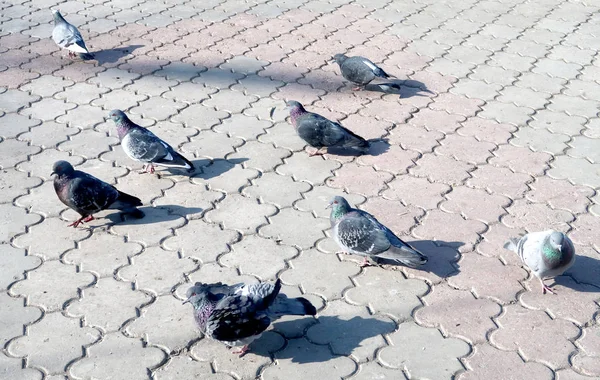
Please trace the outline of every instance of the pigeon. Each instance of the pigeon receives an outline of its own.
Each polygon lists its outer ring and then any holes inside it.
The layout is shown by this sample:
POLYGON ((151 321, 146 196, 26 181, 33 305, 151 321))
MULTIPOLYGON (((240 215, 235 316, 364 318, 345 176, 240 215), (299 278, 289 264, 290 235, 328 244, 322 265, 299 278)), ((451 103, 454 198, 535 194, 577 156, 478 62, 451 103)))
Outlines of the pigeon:
POLYGON ((333 58, 339 66, 343 77, 348 80, 358 85, 352 90, 359 90, 363 88, 377 77, 386 79, 392 77, 368 59, 360 56, 348 57, 343 54, 336 54, 333 58))
POLYGON ((89 60, 94 58, 92 54, 89 52, 81 35, 77 28, 66 21, 58 10, 52 10, 55 26, 52 33, 52 38, 59 47, 67 49, 71 58, 75 57, 77 52, 82 60, 89 60))
POLYGON ((167 143, 152 133, 151 131, 132 122, 122 110, 112 110, 108 116, 115 122, 122 148, 127 155, 134 160, 147 163, 141 171, 146 172, 155 173, 154 164, 161 166, 187 169, 188 172, 194 172, 194 165, 187 159, 177 152, 167 143))
POLYGON ((57 195, 60 201, 81 215, 82 217, 67 226, 77 227, 81 222, 88 222, 94 219, 93 214, 106 209, 118 209, 133 216, 138 219, 144 217, 144 213, 135 207, 143 205, 141 200, 135 197, 118 190, 113 186, 91 175, 81 171, 75 170, 69 162, 65 161, 56 161, 53 166, 52 175, 57 175, 54 179, 54 187, 57 195))
MULTIPOLYGON (((290 111, 291 121, 299 136, 312 147, 318 149, 309 156, 320 155, 321 148, 334 147, 339 147, 357 150, 363 154, 369 151, 370 144, 367 140, 336 123, 320 115, 306 111, 301 103, 294 101, 289 101, 285 104, 290 111)), ((271 112, 271 118, 276 109, 272 107, 271 112)))
POLYGON ((544 279, 561 275, 574 264, 576 256, 573 242, 562 232, 551 230, 536 232, 529 233, 519 238, 511 238, 503 247, 517 253, 525 264, 539 280, 542 286, 542 291, 544 295, 547 291, 554 294, 554 292, 551 288, 544 284, 544 279))
POLYGON ((368 266, 368 257, 376 259, 385 259, 414 268, 424 264, 428 261, 426 256, 399 238, 390 230, 370 214, 364 211, 351 208, 346 199, 336 195, 326 208, 332 208, 330 216, 333 238, 345 253, 354 253, 365 257, 361 267, 368 266))
POLYGON ((316 315, 316 309, 308 300, 302 297, 296 298, 288 298, 285 294, 280 294, 281 282, 279 278, 274 284, 268 283, 259 283, 247 285, 242 283, 229 286, 220 282, 208 284, 198 282, 188 289, 184 303, 191 303, 194 308, 194 318, 199 328, 206 336, 222 342, 231 347, 243 346, 239 351, 233 352, 241 356, 246 353, 251 342, 260 337, 272 322, 286 315, 316 315))

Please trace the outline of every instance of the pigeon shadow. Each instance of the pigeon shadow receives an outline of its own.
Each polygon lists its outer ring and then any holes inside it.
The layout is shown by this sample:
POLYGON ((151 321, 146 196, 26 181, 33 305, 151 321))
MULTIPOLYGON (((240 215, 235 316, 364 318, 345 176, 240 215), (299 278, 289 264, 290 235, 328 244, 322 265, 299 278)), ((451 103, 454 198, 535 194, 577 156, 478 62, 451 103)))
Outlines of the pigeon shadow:
MULTIPOLYGON (((465 244, 462 242, 453 242, 425 240, 419 240, 413 241, 403 240, 425 255, 428 259, 427 263, 415 269, 416 270, 432 273, 441 278, 447 278, 457 275, 459 271, 457 262, 460 256, 459 248, 465 244)), ((399 266, 399 264, 387 259, 377 259, 377 263, 387 265, 399 266)))
POLYGON ((178 205, 162 205, 158 206, 145 206, 137 208, 144 213, 144 217, 137 219, 126 213, 120 212, 107 215, 106 218, 110 220, 112 223, 120 225, 136 225, 160 223, 162 222, 176 220, 191 214, 198 214, 202 212, 203 208, 190 207, 186 207, 178 205))
MULTIPOLYGON (((591 292, 600 293, 600 260, 595 258, 583 255, 578 255, 573 266, 566 271, 563 276, 554 277, 554 283, 562 286, 567 287, 579 292, 591 292)), ((548 285, 552 287, 549 283, 548 285)))
POLYGON ((232 169, 237 165, 249 160, 248 158, 236 158, 222 159, 200 159, 192 161, 196 170, 190 174, 196 177, 204 179, 210 179, 218 176, 232 169))
POLYGON ((383 154, 389 150, 390 145, 388 142, 389 140, 385 138, 377 138, 368 140, 370 144, 369 152, 365 153, 355 149, 338 147, 330 147, 327 149, 327 153, 332 155, 343 156, 377 156, 383 154))
MULTIPOLYGON (((396 325, 393 321, 374 318, 364 318, 360 316, 355 316, 347 321, 337 316, 323 316, 316 319, 317 323, 312 325, 307 332, 307 339, 296 339, 290 340, 287 346, 274 354, 265 349, 261 349, 260 338, 252 348, 252 352, 258 355, 267 356, 273 355, 277 359, 290 359, 294 363, 317 363, 326 362, 334 358, 338 355, 349 355, 357 348, 361 347, 361 343, 365 340, 373 337, 391 333, 396 329, 396 325), (314 344, 322 345, 324 349, 316 349, 314 344), (331 350, 327 348, 328 344, 331 350)), ((276 331, 288 331, 294 328, 293 324, 299 322, 293 320, 274 323, 272 327, 276 331)))
POLYGON ((379 92, 387 94, 396 94, 400 96, 400 98, 409 98, 415 96, 429 96, 422 93, 435 94, 433 91, 429 90, 425 84, 419 81, 411 80, 396 80, 392 81, 380 83, 367 84, 364 89, 368 91, 379 92))
POLYGON ((129 46, 102 50, 93 52, 94 58, 98 63, 100 65, 107 63, 114 63, 123 57, 132 54, 136 49, 146 46, 144 45, 131 45, 129 46))

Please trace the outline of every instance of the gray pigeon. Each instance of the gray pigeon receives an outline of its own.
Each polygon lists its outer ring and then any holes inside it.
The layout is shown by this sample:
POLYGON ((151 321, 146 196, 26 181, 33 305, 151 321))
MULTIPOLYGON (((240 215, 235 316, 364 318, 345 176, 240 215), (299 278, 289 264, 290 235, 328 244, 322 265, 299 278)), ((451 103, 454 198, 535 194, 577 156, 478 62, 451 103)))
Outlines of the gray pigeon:
MULTIPOLYGON (((312 147, 317 148, 315 152, 310 154, 310 156, 319 155, 322 148, 333 147, 337 147, 357 150, 363 154, 368 153, 370 145, 368 141, 336 123, 320 115, 306 111, 302 105, 296 101, 289 101, 285 104, 290 111, 291 121, 299 136, 312 147)), ((275 109, 275 108, 271 109, 271 118, 275 109)))
POLYGON ((392 77, 368 59, 360 56, 348 57, 343 54, 335 54, 334 59, 339 66, 343 77, 348 80, 358 85, 352 90, 359 90, 363 88, 377 77, 386 79, 392 77))
POLYGON ((55 26, 52 33, 52 38, 59 47, 69 50, 69 57, 73 58, 78 54, 81 59, 86 60, 93 59, 93 55, 89 52, 81 35, 77 28, 66 21, 58 10, 52 10, 55 26))
POLYGON ((145 214, 135 207, 143 205, 141 200, 128 194, 121 192, 111 185, 91 175, 81 171, 75 170, 69 162, 63 161, 57 161, 53 166, 52 175, 57 175, 54 179, 54 187, 57 195, 60 201, 81 215, 81 218, 68 225, 76 227, 83 222, 88 222, 94 219, 93 214, 106 209, 118 209, 131 215, 136 218, 142 218, 145 214))
POLYGON ((187 169, 188 172, 193 172, 194 168, 192 163, 176 151, 167 143, 155 135, 149 130, 134 123, 120 110, 114 110, 110 112, 109 116, 115 123, 122 148, 127 155, 134 160, 147 163, 142 170, 147 173, 149 167, 150 173, 155 173, 154 164, 161 166, 187 169))
POLYGON ((184 304, 189 302, 193 305, 195 320, 200 330, 207 336, 215 340, 221 341, 229 346, 243 346, 240 350, 233 353, 245 354, 250 343, 259 337, 270 325, 274 321, 285 315, 316 315, 316 309, 306 298, 290 298, 280 293, 281 282, 278 278, 275 284, 265 283, 259 283, 247 285, 241 283, 230 286, 222 283, 205 284, 198 282, 187 291, 187 299, 184 304))
POLYGON ((570 239, 564 233, 552 230, 529 233, 519 238, 511 238, 503 247, 517 253, 525 264, 539 280, 544 294, 548 291, 554 293, 551 288, 544 284, 544 279, 561 275, 574 264, 576 258, 574 245, 570 239))
POLYGON ((368 266, 368 257, 376 259, 385 259, 414 268, 424 264, 428 261, 426 256, 399 238, 390 230, 370 214, 364 211, 351 208, 346 199, 336 195, 326 208, 331 207, 330 221, 332 226, 332 233, 335 240, 345 253, 352 253, 365 256, 362 267, 368 266))

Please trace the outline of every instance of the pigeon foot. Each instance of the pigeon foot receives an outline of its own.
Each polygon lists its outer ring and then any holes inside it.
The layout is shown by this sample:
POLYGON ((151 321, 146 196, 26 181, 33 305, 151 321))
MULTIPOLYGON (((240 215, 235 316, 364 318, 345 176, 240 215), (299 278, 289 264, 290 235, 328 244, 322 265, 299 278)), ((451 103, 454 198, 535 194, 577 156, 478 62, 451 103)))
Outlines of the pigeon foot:
POLYGON ((359 264, 359 267, 363 268, 366 267, 373 266, 373 264, 369 263, 368 259, 369 258, 365 257, 362 263, 359 264))
POLYGON ((83 223, 85 218, 83 217, 79 219, 68 225, 68 227, 74 227, 74 228, 78 227, 79 224, 83 223))
POLYGON ((354 91, 357 91, 362 90, 362 87, 358 86, 351 89, 354 91))
POLYGON ((325 153, 320 152, 322 148, 317 149, 315 152, 309 154, 309 157, 312 157, 316 155, 324 155, 325 153))
POLYGON ((239 354, 239 357, 243 357, 249 350, 249 349, 248 345, 246 345, 241 348, 241 349, 236 351, 232 351, 233 354, 239 354))
POLYGON ((542 280, 540 280, 542 287, 543 294, 546 294, 547 291, 551 293, 556 295, 556 294, 551 288, 544 284, 542 280))

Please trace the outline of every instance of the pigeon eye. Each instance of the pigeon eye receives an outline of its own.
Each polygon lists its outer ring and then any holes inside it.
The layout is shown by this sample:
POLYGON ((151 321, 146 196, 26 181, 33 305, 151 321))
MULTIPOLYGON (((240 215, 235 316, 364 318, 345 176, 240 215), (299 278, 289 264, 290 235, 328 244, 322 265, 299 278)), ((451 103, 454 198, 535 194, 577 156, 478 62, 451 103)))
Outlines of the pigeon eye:
POLYGON ((334 204, 338 204, 338 201, 334 201, 334 204))

